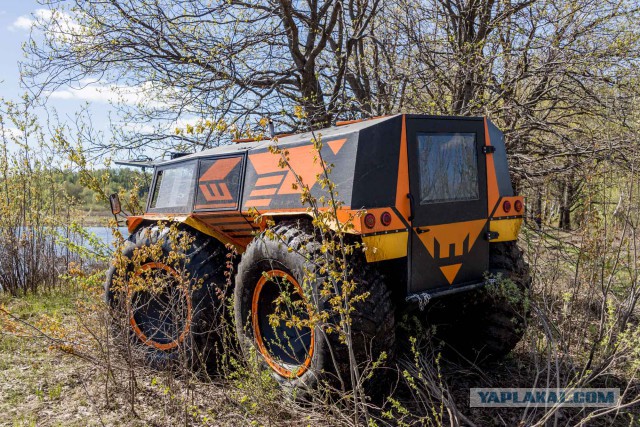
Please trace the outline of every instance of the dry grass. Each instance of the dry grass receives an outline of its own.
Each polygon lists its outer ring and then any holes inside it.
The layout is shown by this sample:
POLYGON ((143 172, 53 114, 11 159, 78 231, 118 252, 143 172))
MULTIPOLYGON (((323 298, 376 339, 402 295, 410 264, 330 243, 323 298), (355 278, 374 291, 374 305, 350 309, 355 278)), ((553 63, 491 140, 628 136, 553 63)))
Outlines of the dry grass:
POLYGON ((228 383, 176 376, 171 372, 150 371, 143 367, 136 367, 136 386, 132 412, 130 391, 127 385, 128 374, 125 362, 116 354, 110 362, 112 375, 107 381, 107 362, 95 342, 102 329, 99 313, 79 315, 88 301, 82 299, 90 297, 86 294, 76 295, 71 291, 19 298, 4 298, 4 307, 13 317, 2 316, 0 342, 0 414, 0 425, 15 426, 99 426, 193 425, 220 426, 255 425, 308 425, 314 415, 305 411, 303 415, 287 412, 287 405, 276 401, 281 411, 265 410, 258 406, 259 396, 250 396, 252 388, 243 383, 247 377, 237 375, 228 383), (20 322, 42 326, 42 331, 55 338, 56 325, 64 325, 59 333, 67 342, 78 343, 72 347, 53 345, 50 339, 20 322))
MULTIPOLYGON (((243 364, 228 372, 225 379, 207 379, 186 373, 152 371, 142 366, 128 366, 109 340, 99 282, 85 286, 90 280, 81 277, 60 291, 34 296, 0 299, 0 303, 12 316, 0 315, 0 424, 12 426, 99 425, 197 425, 214 426, 259 425, 346 425, 353 421, 336 406, 299 406, 284 398, 267 373, 243 364), (134 373, 134 385, 132 389, 131 367, 134 373)), ((593 368, 606 367, 600 374, 582 373, 601 317, 599 283, 593 282, 591 273, 600 264, 611 265, 604 253, 589 259, 590 241, 557 233, 553 235, 527 234, 528 259, 534 274, 534 312, 524 340, 506 359, 481 366, 442 358, 436 365, 435 357, 421 356, 422 367, 412 372, 413 378, 424 378, 420 395, 412 394, 401 380, 394 394, 398 407, 387 402, 381 411, 372 411, 379 425, 436 425, 449 422, 456 411, 464 417, 458 425, 466 425, 465 418, 476 425, 580 425, 588 414, 577 409, 562 409, 548 416, 544 409, 500 408, 469 408, 469 387, 552 387, 586 379, 586 387, 619 387, 627 392, 624 404, 640 397, 640 386, 636 372, 639 360, 628 360, 637 354, 621 346, 609 361, 606 345, 596 345, 593 368), (548 346, 554 339, 557 347, 548 346), (385 411, 393 416, 384 418, 385 411)), ((640 405, 633 404, 583 425, 634 425, 640 418, 640 405)), ((620 343, 620 331, 607 319, 605 326, 613 342, 620 343)), ((629 284, 629 268, 621 268, 613 283, 629 284)), ((637 307, 633 311, 628 328, 638 328, 637 307)), ((614 289, 609 298, 618 305, 623 293, 614 289)), ((405 345, 403 358, 411 365, 413 358, 405 345)))

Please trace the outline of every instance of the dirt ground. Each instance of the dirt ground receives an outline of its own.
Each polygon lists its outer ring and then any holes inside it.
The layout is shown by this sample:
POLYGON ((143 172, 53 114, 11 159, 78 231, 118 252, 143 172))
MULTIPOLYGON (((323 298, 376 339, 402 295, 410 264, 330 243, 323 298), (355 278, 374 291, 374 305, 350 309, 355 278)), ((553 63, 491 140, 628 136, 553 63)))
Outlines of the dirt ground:
MULTIPOLYGON (((150 371, 143 367, 136 366, 134 380, 119 355, 105 356, 104 351, 109 345, 100 346, 109 334, 101 327, 99 312, 94 310, 100 299, 97 294, 80 296, 74 290, 19 298, 0 297, 0 426, 158 426, 181 425, 226 426, 315 426, 338 420, 336 415, 325 413, 323 408, 302 407, 283 400, 281 393, 269 381, 269 375, 234 372, 224 382, 181 377, 169 372, 150 371), (51 338, 62 337, 68 345, 55 344, 51 338), (38 330, 48 334, 48 339, 38 330)), ((441 360, 440 372, 433 372, 436 379, 441 374, 459 411, 479 425, 522 425, 523 408, 481 409, 468 407, 470 387, 531 387, 539 374, 540 360, 536 360, 526 339, 505 359, 481 368, 441 360)), ((414 414, 440 408, 436 398, 432 407, 420 406, 419 399, 426 398, 400 388, 395 395, 411 414, 402 419, 415 426, 414 414)), ((640 417, 640 407, 631 407, 621 412, 617 418, 609 417, 599 420, 598 425, 621 425, 633 426, 640 417)), ((573 425, 581 416, 575 411, 559 411, 550 422, 559 425, 573 425)), ((624 379, 611 377, 602 386, 625 386, 624 379)), ((535 411, 529 411, 527 418, 534 421, 537 417, 535 411)), ((640 385, 631 385, 638 388, 633 394, 640 394, 640 385)), ((390 425, 399 425, 393 417, 390 425)))
MULTIPOLYGON (((11 426, 79 426, 136 424, 122 407, 122 402, 115 401, 106 409, 104 399, 104 374, 85 361, 51 346, 51 341, 25 326, 15 331, 3 329, 0 341, 0 424, 11 426)), ((54 295, 8 300, 5 308, 23 321, 36 325, 44 320, 50 322, 75 323, 73 296, 59 293, 54 295)))
POLYGON ((189 425, 222 426, 259 425, 317 425, 314 414, 292 414, 279 399, 264 393, 264 387, 257 391, 248 379, 236 373, 228 384, 194 378, 181 378, 170 372, 151 371, 137 365, 135 371, 135 386, 132 400, 131 377, 121 357, 113 355, 112 369, 107 382, 106 360, 94 344, 100 336, 100 326, 95 323, 95 313, 78 314, 78 297, 68 292, 56 292, 48 295, 0 299, 0 399, 0 426, 150 426, 189 425), (59 330, 65 330, 67 341, 81 344, 70 348, 56 344, 27 325, 37 326, 51 337, 59 330))

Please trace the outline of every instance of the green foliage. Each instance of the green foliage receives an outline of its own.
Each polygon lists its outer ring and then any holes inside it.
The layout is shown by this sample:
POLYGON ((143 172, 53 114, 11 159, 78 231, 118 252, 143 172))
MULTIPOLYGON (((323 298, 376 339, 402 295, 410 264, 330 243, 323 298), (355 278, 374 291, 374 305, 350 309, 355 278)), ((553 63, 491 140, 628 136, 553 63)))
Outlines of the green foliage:
POLYGON ((512 307, 519 308, 516 312, 523 311, 519 314, 525 317, 525 313, 529 312, 531 303, 529 299, 529 295, 527 291, 523 289, 509 277, 505 277, 502 273, 490 274, 492 273, 486 273, 484 279, 489 284, 486 289, 490 297, 502 303, 508 304, 512 307))
POLYGON ((112 169, 98 169, 89 171, 86 177, 80 172, 76 172, 69 170, 63 170, 54 176, 56 183, 61 185, 64 191, 83 211, 110 216, 109 205, 100 195, 135 191, 138 199, 142 201, 146 200, 151 177, 150 173, 144 173, 138 170, 123 168, 114 168, 112 169), (86 184, 90 182, 100 182, 102 192, 98 194, 86 184))
POLYGON ((53 288, 62 284, 61 279, 75 264, 85 261, 92 263, 106 261, 111 250, 83 228, 87 222, 98 221, 95 217, 87 219, 86 212, 95 209, 107 216, 108 208, 105 195, 121 187, 122 194, 130 194, 128 206, 135 205, 140 197, 146 197, 142 189, 146 177, 137 171, 123 170, 100 170, 93 172, 86 168, 74 173, 64 168, 65 158, 70 153, 58 150, 65 147, 59 137, 48 141, 36 117, 31 113, 30 100, 26 98, 19 103, 3 102, 0 107, 0 268, 5 274, 0 275, 0 288, 15 295, 53 288))
POLYGON ((0 277, 0 287, 14 295, 27 292, 35 292, 42 287, 49 288, 59 285, 58 274, 68 266, 69 258, 64 259, 55 244, 53 236, 57 229, 67 227, 74 212, 74 204, 64 191, 62 184, 55 181, 58 173, 52 166, 57 158, 46 143, 44 134, 36 119, 30 112, 28 98, 19 103, 4 102, 0 107, 0 223, 0 268, 4 273, 0 277))

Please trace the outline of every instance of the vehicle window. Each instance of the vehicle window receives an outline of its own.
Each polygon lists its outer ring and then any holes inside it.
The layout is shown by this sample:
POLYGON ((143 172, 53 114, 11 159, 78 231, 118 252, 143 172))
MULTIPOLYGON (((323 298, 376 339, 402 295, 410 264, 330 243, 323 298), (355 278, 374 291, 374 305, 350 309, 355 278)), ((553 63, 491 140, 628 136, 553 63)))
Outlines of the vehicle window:
POLYGON ((237 209, 239 200, 239 193, 241 180, 242 164, 242 156, 234 156, 215 159, 206 159, 201 161, 196 195, 195 210, 237 209))
POLYGON ((475 133, 422 133, 417 135, 418 141, 418 147, 420 182, 420 204, 470 200, 475 200, 479 199, 477 160, 475 133))
POLYGON ((155 185, 150 205, 150 209, 176 212, 187 212, 191 210, 192 201, 195 182, 196 162, 192 161, 170 166, 163 168, 157 172, 155 185))

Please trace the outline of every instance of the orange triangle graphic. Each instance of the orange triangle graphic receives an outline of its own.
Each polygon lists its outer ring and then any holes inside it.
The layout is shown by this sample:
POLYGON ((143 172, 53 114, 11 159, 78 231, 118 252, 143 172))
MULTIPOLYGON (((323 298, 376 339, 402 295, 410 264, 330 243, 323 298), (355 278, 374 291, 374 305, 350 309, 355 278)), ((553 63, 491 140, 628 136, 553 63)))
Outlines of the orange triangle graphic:
POLYGON ((458 264, 449 265, 445 266, 441 266, 440 269, 448 281, 450 285, 452 284, 456 276, 459 271, 462 264, 460 263, 458 264))
POLYGON ((330 148, 332 151, 334 155, 338 153, 344 144, 347 140, 348 139, 340 139, 338 140, 331 141, 326 143, 330 148))

